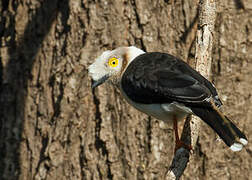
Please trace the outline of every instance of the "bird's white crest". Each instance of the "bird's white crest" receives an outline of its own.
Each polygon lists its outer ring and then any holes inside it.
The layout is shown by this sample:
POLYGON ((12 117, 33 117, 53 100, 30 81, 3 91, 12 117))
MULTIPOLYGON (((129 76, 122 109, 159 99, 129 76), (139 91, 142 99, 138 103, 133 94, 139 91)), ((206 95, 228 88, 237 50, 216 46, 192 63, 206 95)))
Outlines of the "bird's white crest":
POLYGON ((92 78, 92 79, 96 81, 107 75, 110 76, 115 76, 121 74, 122 69, 123 61, 127 61, 126 63, 126 67, 128 66, 131 61, 141 54, 146 53, 143 51, 133 46, 129 47, 120 47, 115 49, 111 51, 107 51, 103 52, 98 58, 97 57, 94 63, 90 65, 88 69, 89 73, 89 74, 92 78), (118 59, 118 65, 115 67, 110 67, 108 64, 108 62, 110 58, 114 58, 118 59))
POLYGON ((135 47, 136 46, 129 46, 131 47, 126 47, 128 48, 127 52, 128 58, 128 62, 129 60, 128 64, 130 64, 130 62, 131 62, 138 56, 145 53, 144 51, 140 49, 135 47))

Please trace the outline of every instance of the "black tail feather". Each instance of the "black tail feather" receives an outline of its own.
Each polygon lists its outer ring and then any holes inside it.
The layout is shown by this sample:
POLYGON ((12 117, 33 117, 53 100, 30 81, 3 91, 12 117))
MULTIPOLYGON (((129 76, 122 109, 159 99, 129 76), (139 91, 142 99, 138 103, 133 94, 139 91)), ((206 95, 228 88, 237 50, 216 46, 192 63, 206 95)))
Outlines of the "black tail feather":
POLYGON ((200 107, 193 107, 191 108, 194 114, 198 116, 212 128, 219 136, 225 143, 226 145, 230 147, 233 145, 237 146, 237 150, 236 148, 230 148, 235 151, 239 150, 247 143, 247 139, 245 135, 236 127, 234 123, 225 116, 218 110, 215 109, 211 107, 204 108, 200 107))
POLYGON ((246 136, 242 133, 232 121, 226 116, 224 117, 227 119, 231 122, 231 126, 232 128, 236 133, 239 137, 247 140, 246 136))

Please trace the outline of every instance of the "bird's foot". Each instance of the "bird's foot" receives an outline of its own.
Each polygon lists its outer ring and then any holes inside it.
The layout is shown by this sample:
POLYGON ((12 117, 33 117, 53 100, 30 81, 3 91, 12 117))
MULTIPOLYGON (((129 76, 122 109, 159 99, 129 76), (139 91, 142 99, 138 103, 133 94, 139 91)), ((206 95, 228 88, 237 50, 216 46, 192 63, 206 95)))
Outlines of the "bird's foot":
POLYGON ((177 150, 181 148, 187 149, 190 153, 192 149, 192 146, 187 144, 183 141, 179 140, 176 141, 175 150, 174 152, 175 154, 177 150))

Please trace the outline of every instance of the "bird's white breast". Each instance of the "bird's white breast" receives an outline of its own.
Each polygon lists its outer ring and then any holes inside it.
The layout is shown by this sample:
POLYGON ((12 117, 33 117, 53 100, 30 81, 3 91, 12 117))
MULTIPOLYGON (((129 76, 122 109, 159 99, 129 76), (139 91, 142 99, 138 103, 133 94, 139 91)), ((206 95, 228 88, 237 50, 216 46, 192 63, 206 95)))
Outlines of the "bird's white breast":
POLYGON ((172 121, 173 117, 174 119, 174 115, 176 116, 177 120, 183 120, 188 114, 192 114, 192 113, 191 109, 187 107, 182 104, 176 102, 164 104, 147 104, 137 103, 131 100, 126 94, 121 87, 121 90, 122 94, 127 101, 127 102, 140 111, 145 113, 146 114, 154 117, 160 120, 162 120, 166 122, 172 121))

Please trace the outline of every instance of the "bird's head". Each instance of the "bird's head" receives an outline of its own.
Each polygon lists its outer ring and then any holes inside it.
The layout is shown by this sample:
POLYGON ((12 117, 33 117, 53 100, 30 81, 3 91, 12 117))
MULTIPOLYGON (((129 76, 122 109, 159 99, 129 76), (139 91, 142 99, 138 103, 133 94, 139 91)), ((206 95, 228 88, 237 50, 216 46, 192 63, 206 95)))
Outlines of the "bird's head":
POLYGON ((106 51, 101 54, 102 55, 97 58, 96 58, 95 62, 89 66, 88 70, 91 77, 93 81, 92 84, 92 88, 94 88, 98 86, 108 80, 114 84, 118 85, 119 82, 123 73, 131 61, 141 54, 146 53, 143 51, 133 46, 130 47, 120 47, 114 50, 110 51, 106 51))

